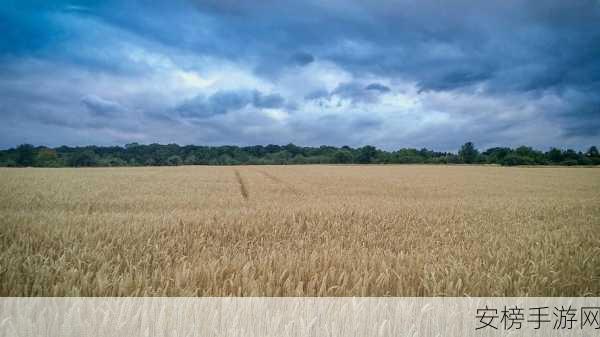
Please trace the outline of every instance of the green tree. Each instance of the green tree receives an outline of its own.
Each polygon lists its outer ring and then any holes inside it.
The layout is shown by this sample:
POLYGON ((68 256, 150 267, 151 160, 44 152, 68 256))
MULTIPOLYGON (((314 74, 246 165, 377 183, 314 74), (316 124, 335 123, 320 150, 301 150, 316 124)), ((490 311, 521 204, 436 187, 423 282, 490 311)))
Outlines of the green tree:
POLYGON ((293 164, 305 164, 307 163, 307 159, 304 155, 300 154, 298 154, 292 158, 290 162, 293 164))
POLYGON ((16 156, 16 160, 15 160, 18 166, 31 166, 34 164, 35 156, 35 149, 33 145, 27 144, 21 144, 23 145, 19 145, 16 149, 17 154, 16 156))
POLYGON ((286 150, 282 150, 274 153, 267 154, 267 158, 273 162, 271 163, 278 164, 287 164, 292 157, 292 155, 286 150))
POLYGON ((198 161, 198 160, 194 154, 187 156, 184 161, 184 164, 187 165, 195 165, 198 161))
POLYGON ((483 152, 482 154, 486 156, 488 164, 489 163, 500 163, 502 159, 504 159, 507 155, 511 153, 513 151, 509 148, 503 147, 493 147, 495 148, 490 148, 483 152))
POLYGON ((170 144, 166 145, 157 144, 143 145, 135 143, 128 144, 123 147, 117 146, 104 147, 100 146, 75 147, 61 146, 54 149, 23 144, 17 148, 0 151, 0 166, 31 166, 54 167, 63 165, 78 166, 122 166, 155 165, 205 164, 220 165, 257 164, 293 164, 310 163, 314 164, 339 163, 383 164, 390 163, 497 163, 505 165, 539 164, 586 165, 600 165, 600 156, 596 147, 592 146, 587 152, 553 149, 545 153, 522 145, 516 149, 506 148, 491 148, 480 154, 470 141, 462 146, 458 154, 434 151, 426 149, 403 148, 393 152, 380 150, 372 146, 365 146, 360 148, 324 146, 316 147, 301 147, 291 144, 283 146, 277 145, 239 147, 235 146, 203 146, 170 144), (510 154, 515 155, 504 161, 510 154))
POLYGON ((554 148, 552 148, 547 154, 548 159, 553 163, 558 163, 563 161, 564 159, 563 153, 560 149, 554 148))
POLYGON ((459 156, 460 160, 464 163, 470 164, 475 162, 476 161, 479 154, 478 150, 475 148, 473 143, 471 142, 467 142, 461 146, 461 148, 459 151, 459 156))
POLYGON ((573 159, 565 159, 559 164, 569 166, 575 166, 579 164, 577 160, 573 159))
POLYGON ((521 146, 517 148, 516 147, 515 151, 517 155, 524 157, 528 157, 532 158, 536 155, 535 154, 534 150, 530 147, 525 146, 521 146))
POLYGON ((357 162, 363 164, 371 163, 376 156, 377 155, 377 151, 375 147, 368 145, 358 149, 358 155, 356 159, 357 162))
POLYGON ((572 160, 577 161, 579 158, 579 154, 575 151, 571 149, 568 149, 563 153, 565 161, 566 160, 572 160))
POLYGON ((100 166, 111 166, 109 167, 118 166, 127 166, 127 162, 120 158, 112 156, 108 156, 97 161, 100 166))
POLYGON ((175 155, 168 157, 166 161, 168 166, 177 166, 182 164, 182 159, 178 155, 175 155))
POLYGON ((289 144, 284 146, 283 148, 293 156, 295 156, 302 153, 302 148, 299 147, 291 143, 289 144))
POLYGON ((344 164, 351 163, 353 158, 351 152, 347 150, 339 150, 334 153, 333 160, 334 163, 344 164))
POLYGON ((97 156, 93 151, 88 149, 81 152, 74 152, 69 159, 69 166, 79 167, 94 166, 97 164, 97 156))
POLYGON ((36 166, 47 167, 54 167, 59 166, 57 153, 54 149, 46 148, 41 148, 37 153, 36 159, 35 160, 36 166))
POLYGON ((536 163, 534 161, 531 157, 522 156, 516 153, 511 153, 506 156, 500 160, 500 164, 504 166, 528 165, 532 165, 536 163))
POLYGON ((596 146, 591 146, 586 153, 586 156, 593 158, 596 157, 600 157, 600 154, 596 146))

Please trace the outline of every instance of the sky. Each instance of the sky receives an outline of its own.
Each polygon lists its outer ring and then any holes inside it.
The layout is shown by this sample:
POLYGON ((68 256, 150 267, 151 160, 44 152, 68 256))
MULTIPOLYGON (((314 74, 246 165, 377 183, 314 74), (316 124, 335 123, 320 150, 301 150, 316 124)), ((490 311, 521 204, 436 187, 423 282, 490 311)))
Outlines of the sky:
POLYGON ((299 1, 283 0, 55 1, 5 0, 0 8, 0 149, 26 143, 51 146, 70 145, 122 145, 133 142, 214 145, 296 144, 303 146, 354 146, 373 145, 388 150, 409 147, 456 151, 465 141, 473 141, 478 148, 527 145, 544 151, 552 147, 583 149, 600 144, 600 0, 491 0, 487 1, 379 0, 366 1, 350 0, 299 1))

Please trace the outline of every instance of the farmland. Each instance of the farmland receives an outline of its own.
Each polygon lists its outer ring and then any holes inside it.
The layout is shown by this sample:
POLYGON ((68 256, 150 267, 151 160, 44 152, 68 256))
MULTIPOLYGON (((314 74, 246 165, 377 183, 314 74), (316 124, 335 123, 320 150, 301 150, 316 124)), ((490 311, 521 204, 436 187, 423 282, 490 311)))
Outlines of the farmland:
POLYGON ((0 295, 7 296, 521 296, 600 296, 600 168, 511 168, 488 166, 341 166, 307 165, 303 166, 201 166, 129 168, 0 169, 0 295))

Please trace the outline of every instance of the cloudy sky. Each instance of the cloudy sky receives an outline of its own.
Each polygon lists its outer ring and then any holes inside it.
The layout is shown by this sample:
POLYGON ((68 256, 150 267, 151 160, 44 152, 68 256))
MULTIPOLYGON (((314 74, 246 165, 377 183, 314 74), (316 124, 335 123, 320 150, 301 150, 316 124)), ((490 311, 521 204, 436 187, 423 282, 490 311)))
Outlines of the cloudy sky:
POLYGON ((106 1, 56 1, 7 0, 0 8, 0 149, 28 142, 38 145, 121 145, 131 142, 212 145, 224 144, 247 145, 261 144, 336 145, 362 146, 368 143, 386 149, 409 147, 454 150, 470 139, 479 147, 529 145, 543 150, 553 146, 583 149, 600 143, 600 0, 483 1, 379 0, 236 1, 232 0, 106 1))

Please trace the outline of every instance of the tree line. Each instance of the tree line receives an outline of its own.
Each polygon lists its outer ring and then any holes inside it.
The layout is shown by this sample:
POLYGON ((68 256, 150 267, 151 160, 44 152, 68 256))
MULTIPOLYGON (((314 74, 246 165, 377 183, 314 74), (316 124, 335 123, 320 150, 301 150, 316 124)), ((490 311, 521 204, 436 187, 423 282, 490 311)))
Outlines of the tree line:
POLYGON ((490 148, 484 151, 479 151, 472 142, 466 142, 456 153, 448 152, 438 152, 424 148, 420 149, 404 148, 394 151, 385 151, 372 146, 353 148, 348 146, 336 147, 332 146, 302 147, 291 144, 286 145, 226 146, 203 146, 170 144, 166 145, 156 144, 144 145, 133 143, 122 146, 92 146, 76 147, 62 146, 53 148, 23 144, 15 148, 0 151, 0 167, 89 167, 120 166, 157 166, 206 165, 323 164, 497 164, 505 166, 528 165, 600 165, 600 155, 596 146, 592 146, 585 152, 552 148, 545 152, 525 146, 515 148, 503 147, 490 148))

